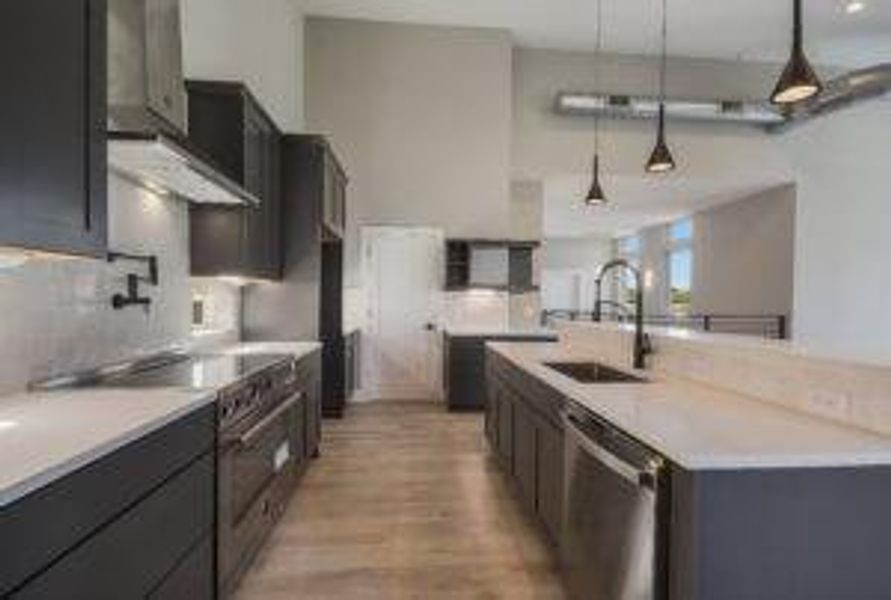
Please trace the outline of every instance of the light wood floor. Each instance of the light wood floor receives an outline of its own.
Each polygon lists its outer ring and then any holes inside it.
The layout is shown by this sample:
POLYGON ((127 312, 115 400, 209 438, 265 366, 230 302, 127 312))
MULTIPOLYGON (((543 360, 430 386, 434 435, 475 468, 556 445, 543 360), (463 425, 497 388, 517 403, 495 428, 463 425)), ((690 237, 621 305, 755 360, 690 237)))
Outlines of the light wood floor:
POLYGON ((514 501, 505 479, 490 461, 483 438, 481 414, 448 414, 438 403, 383 401, 352 406, 343 421, 325 421, 322 457, 311 466, 289 508, 240 589, 237 600, 328 599, 511 599, 560 600, 564 598, 550 549, 541 541, 539 533, 514 501))

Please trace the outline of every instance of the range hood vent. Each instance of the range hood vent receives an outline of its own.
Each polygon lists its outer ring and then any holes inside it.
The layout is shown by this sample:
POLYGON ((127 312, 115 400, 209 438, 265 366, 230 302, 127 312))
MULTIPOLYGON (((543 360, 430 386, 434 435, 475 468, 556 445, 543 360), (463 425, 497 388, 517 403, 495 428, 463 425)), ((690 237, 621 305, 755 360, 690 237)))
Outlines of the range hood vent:
POLYGON ((871 99, 891 96, 891 63, 884 63, 850 72, 828 81, 820 94, 797 107, 791 112, 787 121, 771 128, 773 132, 781 133, 798 124, 851 106, 857 103, 871 99))
MULTIPOLYGON (((775 126, 786 122, 786 117, 769 103, 737 100, 685 100, 668 98, 664 103, 667 118, 694 121, 722 122, 763 127, 775 126)), ((599 116, 616 119, 656 119, 659 114, 659 99, 655 97, 565 92, 560 92, 557 96, 554 109, 557 114, 573 116, 599 116)))
POLYGON ((138 184, 153 192, 174 194, 197 203, 240 206, 245 205, 255 206, 260 204, 260 200, 196 155, 194 151, 186 148, 184 143, 162 133, 108 132, 108 159, 110 168, 138 184))

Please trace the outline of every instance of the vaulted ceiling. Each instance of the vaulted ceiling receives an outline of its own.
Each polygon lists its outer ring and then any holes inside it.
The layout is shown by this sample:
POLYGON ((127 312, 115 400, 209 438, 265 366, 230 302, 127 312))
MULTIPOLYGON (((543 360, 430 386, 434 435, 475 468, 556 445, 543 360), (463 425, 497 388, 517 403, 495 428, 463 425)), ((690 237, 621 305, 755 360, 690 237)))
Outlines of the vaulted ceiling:
MULTIPOLYGON (((298 0, 307 14, 362 19, 430 24, 505 28, 512 32, 517 45, 578 50, 592 49, 596 9, 596 0, 298 0)), ((751 60, 783 60, 788 53, 791 12, 791 0, 668 0, 670 20, 671 53, 676 55, 751 60)), ((862 0, 863 10, 851 15, 845 9, 852 0, 806 0, 805 6, 808 50, 816 61, 828 64, 855 65, 886 61, 891 53, 891 3, 887 0, 862 0)), ((625 53, 652 53, 658 50, 660 0, 602 0, 607 50, 625 53)))

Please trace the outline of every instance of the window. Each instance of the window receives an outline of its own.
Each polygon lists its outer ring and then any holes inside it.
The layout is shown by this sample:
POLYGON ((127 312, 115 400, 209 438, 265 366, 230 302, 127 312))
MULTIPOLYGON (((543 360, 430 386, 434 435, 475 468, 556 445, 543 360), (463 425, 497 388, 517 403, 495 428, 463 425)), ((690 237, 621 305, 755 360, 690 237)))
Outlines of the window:
MULTIPOLYGON (((635 267, 640 268, 641 264, 642 242, 640 235, 633 235, 618 239, 618 256, 625 259, 635 267)), ((623 271, 617 278, 618 298, 620 302, 633 307, 635 303, 636 281, 633 275, 627 271, 623 271)))
POLYGON ((693 256, 693 221, 689 218, 670 224, 669 229, 668 269, 669 283, 669 308, 672 315, 679 316, 689 315, 691 311, 693 256))

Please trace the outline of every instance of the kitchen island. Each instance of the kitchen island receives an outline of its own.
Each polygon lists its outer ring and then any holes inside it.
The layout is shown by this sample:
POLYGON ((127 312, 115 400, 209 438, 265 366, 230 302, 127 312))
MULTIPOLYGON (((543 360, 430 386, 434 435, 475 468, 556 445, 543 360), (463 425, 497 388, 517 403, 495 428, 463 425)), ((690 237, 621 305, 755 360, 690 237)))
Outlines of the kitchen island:
MULTIPOLYGON (((630 331, 608 326, 575 325, 561 328, 561 344, 489 344, 487 352, 488 399, 486 433, 498 463, 514 482, 518 498, 558 548, 570 592, 578 597, 615 594, 619 585, 651 586, 655 597, 673 600, 847 598, 868 600, 889 597, 891 586, 885 576, 884 558, 891 552, 891 519, 885 505, 891 494, 891 438, 882 433, 802 410, 739 391, 747 363, 740 355, 762 359, 771 352, 792 353, 788 347, 761 348, 752 355, 752 343, 727 336, 700 339, 655 332, 656 351, 646 372, 630 370, 630 331), (599 363, 644 380, 585 384, 548 366, 557 363, 599 363), (736 364, 725 388, 716 385, 725 360, 736 364), (713 358, 701 362, 695 352, 703 351, 713 358), (601 546, 608 535, 612 545, 601 546)), ((770 381, 770 369, 763 369, 760 387, 772 391, 783 382, 770 381)), ((800 367, 812 371, 827 365, 798 355, 800 367)), ((801 386, 795 367, 784 371, 801 386)), ((853 364, 836 369, 858 369, 853 364)))

